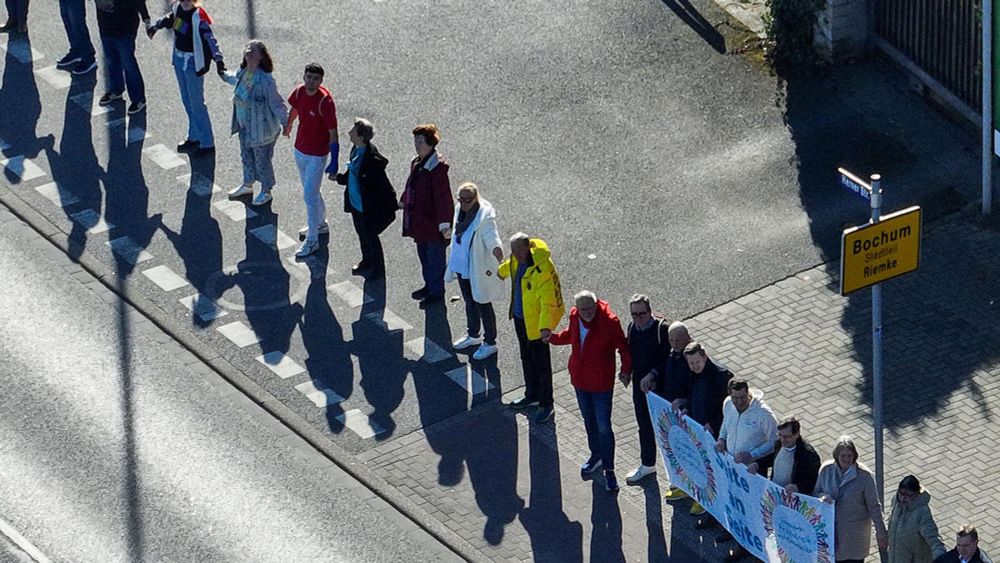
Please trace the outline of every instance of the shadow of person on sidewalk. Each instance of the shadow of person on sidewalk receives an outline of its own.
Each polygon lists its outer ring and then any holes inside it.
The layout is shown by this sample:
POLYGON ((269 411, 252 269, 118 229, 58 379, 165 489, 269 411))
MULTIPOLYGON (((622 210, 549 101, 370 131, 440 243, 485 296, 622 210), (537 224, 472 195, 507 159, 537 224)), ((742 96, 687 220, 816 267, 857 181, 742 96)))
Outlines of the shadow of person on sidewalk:
MULTIPOLYGON (((10 37, 5 55, 2 82, 0 86, 0 108, 3 108, 4 117, 0 122, 0 159, 12 159, 20 157, 30 159, 37 157, 47 146, 51 150, 55 136, 37 137, 36 131, 42 108, 34 72, 34 65, 30 60, 30 40, 25 36, 18 39, 10 37), (29 62, 23 62, 26 52, 29 62), (13 44, 19 44, 23 46, 12 48, 13 44)), ((5 180, 12 186, 21 182, 17 163, 11 162, 4 171, 5 180)))
POLYGON ((593 479, 591 483, 592 504, 591 517, 590 560, 610 563, 626 561, 622 547, 623 524, 618 499, 618 493, 606 491, 603 479, 593 479))
POLYGON ((570 562, 583 561, 582 543, 583 539, 583 527, 580 522, 570 521, 563 509, 561 475, 555 421, 538 425, 532 424, 529 435, 530 491, 528 505, 520 514, 520 520, 530 537, 534 560, 538 562, 570 562))

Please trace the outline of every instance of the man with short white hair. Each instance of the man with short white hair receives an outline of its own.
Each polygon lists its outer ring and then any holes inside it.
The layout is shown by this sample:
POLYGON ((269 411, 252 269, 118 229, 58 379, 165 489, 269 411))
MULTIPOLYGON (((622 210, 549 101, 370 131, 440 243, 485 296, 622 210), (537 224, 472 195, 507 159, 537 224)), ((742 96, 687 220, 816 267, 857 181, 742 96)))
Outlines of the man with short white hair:
POLYGON ((590 456, 581 466, 581 471, 584 476, 590 475, 603 465, 606 490, 616 492, 619 488, 614 471, 615 438, 611 424, 611 410, 614 391, 616 367, 615 352, 621 356, 620 378, 624 381, 627 374, 631 372, 631 354, 618 317, 612 311, 606 301, 598 299, 592 291, 581 291, 575 295, 576 306, 571 310, 567 329, 542 337, 552 345, 572 345, 568 366, 571 382, 575 389, 578 403, 585 425, 590 456))

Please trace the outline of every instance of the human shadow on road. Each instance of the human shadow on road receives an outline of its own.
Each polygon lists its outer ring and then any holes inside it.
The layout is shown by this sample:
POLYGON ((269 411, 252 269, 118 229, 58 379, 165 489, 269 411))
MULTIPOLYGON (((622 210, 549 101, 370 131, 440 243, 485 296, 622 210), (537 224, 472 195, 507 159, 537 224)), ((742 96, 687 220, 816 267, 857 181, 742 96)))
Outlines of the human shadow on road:
MULTIPOLYGON (((328 252, 326 245, 321 245, 320 250, 303 261, 309 271, 309 283, 304 302, 299 329, 306 354, 305 367, 316 388, 332 390, 341 399, 347 399, 353 394, 354 370, 350 355, 349 345, 345 340, 343 328, 329 304, 327 288, 328 252)), ((325 411, 328 428, 338 434, 345 426, 336 418, 344 413, 342 403, 334 397, 329 397, 325 411)))
MULTIPOLYGON (((33 62, 23 62, 25 54, 30 57, 30 40, 26 37, 16 39, 10 37, 4 60, 3 81, 0 87, 0 108, 3 108, 4 117, 0 122, 0 149, 3 159, 25 158, 32 159, 38 156, 45 147, 51 148, 54 141, 54 136, 37 137, 36 131, 42 108, 34 72, 33 62)), ((11 161, 3 172, 7 182, 13 186, 22 181, 20 176, 21 166, 18 161, 11 161)))
POLYGON ((404 385, 408 372, 418 364, 405 359, 403 351, 405 331, 391 328, 383 321, 386 302, 386 289, 384 277, 365 280, 363 287, 363 299, 358 320, 352 325, 352 339, 350 350, 356 356, 360 378, 359 385, 363 391, 366 401, 372 408, 368 419, 384 431, 375 436, 377 440, 385 440, 393 436, 397 427, 393 414, 403 401, 404 385))
POLYGON ((612 563, 626 561, 622 547, 623 525, 617 493, 606 491, 603 479, 592 479, 591 484, 592 504, 591 519, 590 560, 612 563))
MULTIPOLYGON (((244 259, 237 263, 234 268, 225 270, 223 287, 211 287, 212 293, 222 294, 230 287, 238 287, 242 295, 242 306, 252 330, 259 339, 258 346, 263 354, 279 352, 283 355, 288 353, 292 333, 303 313, 303 307, 293 295, 293 281, 281 258, 277 245, 277 216, 267 209, 257 208, 258 218, 246 219, 244 229, 244 259), (276 236, 274 243, 266 242, 254 233, 263 233, 266 239, 268 231, 276 236)), ((296 268, 302 279, 295 279, 294 289, 295 293, 308 291, 309 279, 301 270, 296 268)), ((239 304, 233 304, 228 296, 226 302, 239 308, 239 304)))
POLYGON ((689 0, 662 0, 664 4, 672 11, 686 24, 700 36, 719 54, 726 54, 726 49, 725 39, 707 19, 691 4, 689 0))
POLYGON ((658 477, 654 475, 645 479, 641 484, 644 500, 645 523, 647 534, 647 554, 646 561, 654 562, 667 560, 668 554, 664 533, 663 522, 663 506, 664 502, 661 489, 659 485, 658 477))
POLYGON ((96 77, 92 75, 74 76, 65 101, 63 134, 60 138, 58 152, 53 146, 46 146, 45 150, 53 182, 62 189, 63 209, 68 215, 72 225, 69 235, 69 255, 75 261, 79 259, 88 242, 88 231, 97 225, 102 215, 102 194, 99 181, 105 174, 98 161, 93 142, 91 112, 96 81, 96 77))
POLYGON ((570 521, 563 508, 560 463, 555 421, 538 425, 532 424, 529 434, 530 491, 528 505, 520 514, 520 521, 529 534, 534 560, 538 562, 572 562, 583 561, 583 528, 580 522, 570 521))
POLYGON ((222 265, 222 238, 220 226, 211 213, 211 187, 215 179, 215 155, 191 158, 191 172, 182 222, 178 232, 161 223, 161 227, 185 265, 185 277, 198 292, 192 304, 192 324, 198 328, 205 328, 214 323, 213 314, 218 308, 214 302, 221 294, 217 288, 212 288, 215 276, 221 275, 222 265))

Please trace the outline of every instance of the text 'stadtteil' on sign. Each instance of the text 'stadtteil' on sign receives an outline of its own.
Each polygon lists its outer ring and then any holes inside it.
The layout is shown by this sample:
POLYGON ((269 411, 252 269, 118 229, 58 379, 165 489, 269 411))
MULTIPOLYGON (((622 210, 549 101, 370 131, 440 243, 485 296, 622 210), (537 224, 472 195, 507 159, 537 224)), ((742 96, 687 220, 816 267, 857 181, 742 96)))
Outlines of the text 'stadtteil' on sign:
POLYGON ((921 222, 921 210, 918 205, 882 217, 878 223, 855 227, 845 230, 842 235, 841 294, 846 295, 853 292, 916 270, 919 266, 920 256, 921 222))

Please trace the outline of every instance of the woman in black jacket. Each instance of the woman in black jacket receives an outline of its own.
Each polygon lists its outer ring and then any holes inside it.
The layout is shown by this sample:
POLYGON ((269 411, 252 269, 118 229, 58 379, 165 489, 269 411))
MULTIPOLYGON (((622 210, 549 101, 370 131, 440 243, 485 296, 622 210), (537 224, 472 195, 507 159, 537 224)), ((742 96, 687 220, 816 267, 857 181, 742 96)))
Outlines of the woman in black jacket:
POLYGON ((348 135, 353 145, 347 165, 347 171, 336 175, 337 184, 344 185, 344 211, 351 214, 361 248, 362 260, 352 270, 352 274, 375 278, 383 276, 385 271, 383 250, 379 236, 394 220, 398 209, 396 194, 385 172, 388 161, 370 141, 374 135, 373 125, 367 119, 357 118, 348 135))

